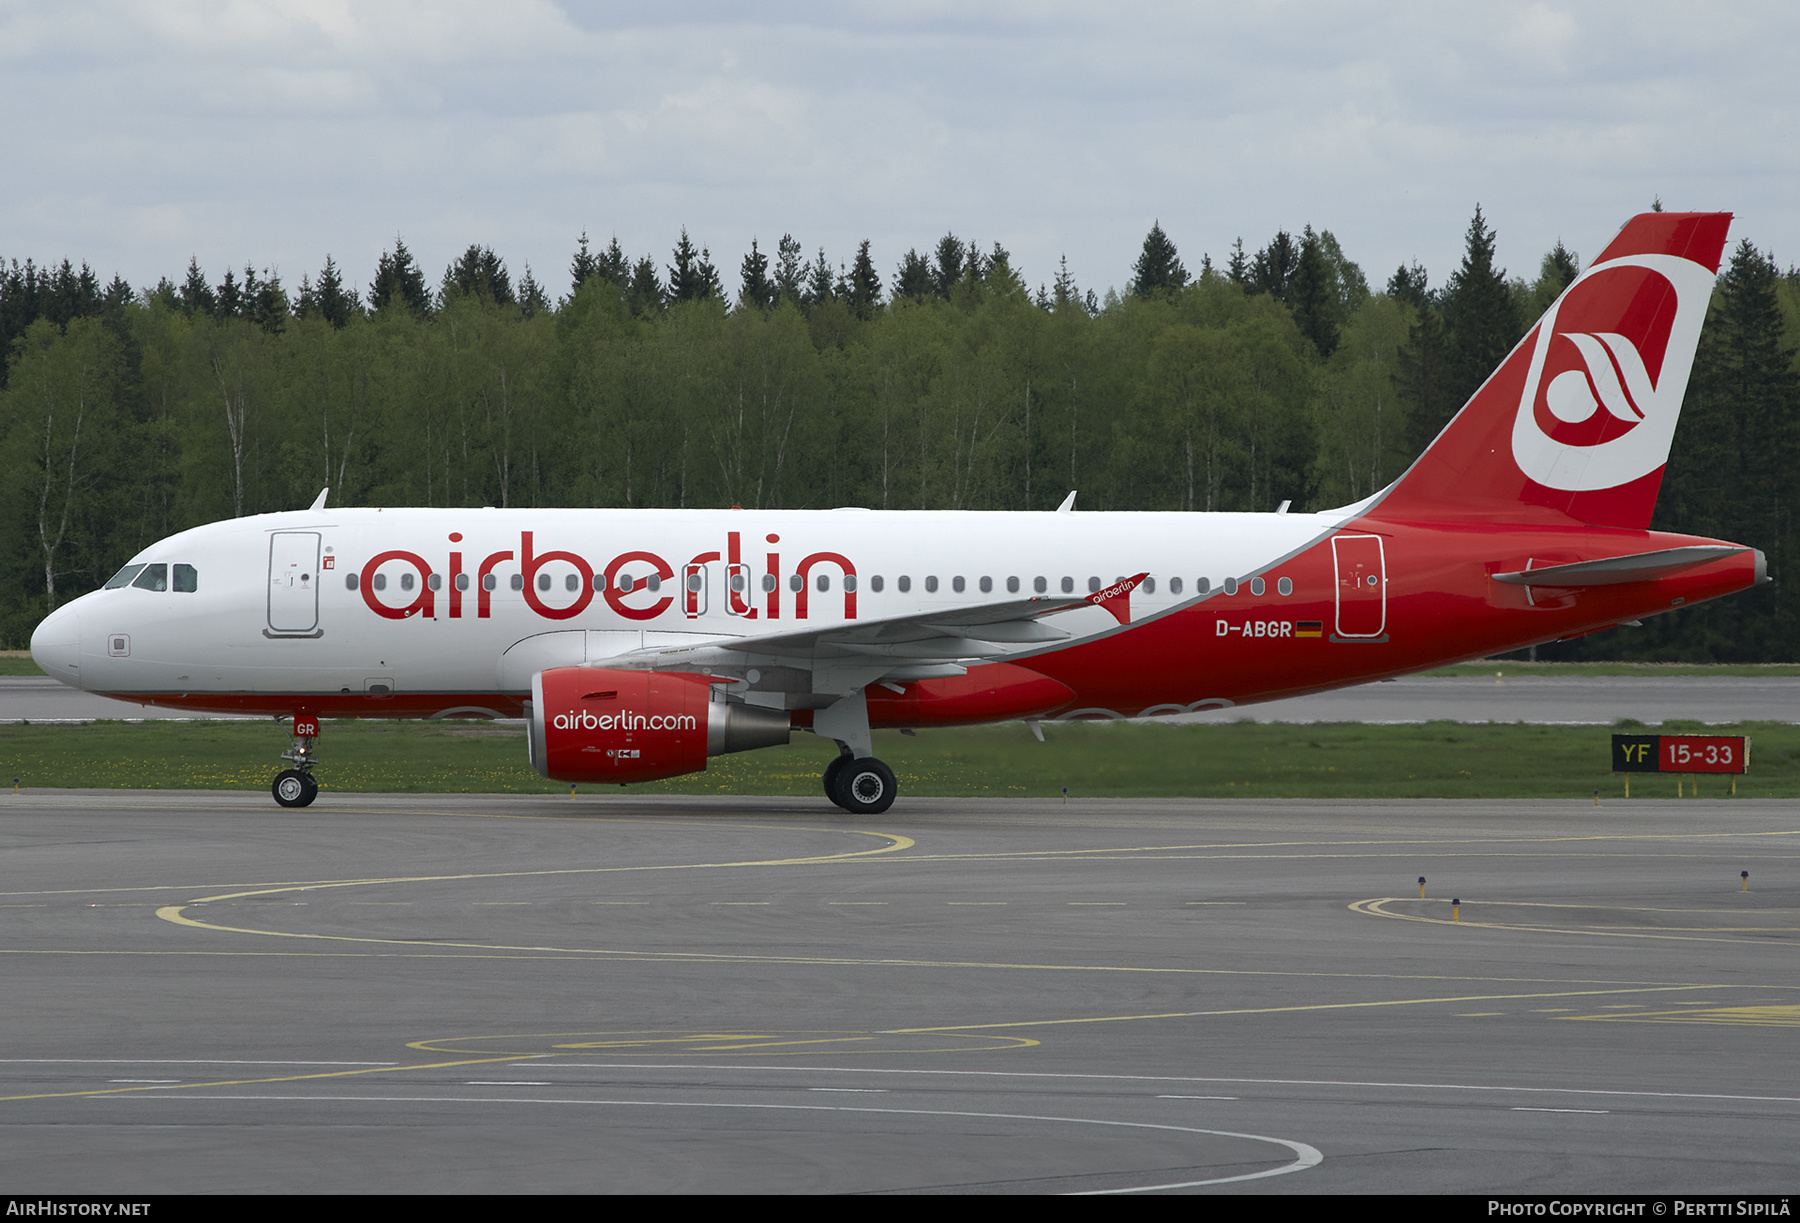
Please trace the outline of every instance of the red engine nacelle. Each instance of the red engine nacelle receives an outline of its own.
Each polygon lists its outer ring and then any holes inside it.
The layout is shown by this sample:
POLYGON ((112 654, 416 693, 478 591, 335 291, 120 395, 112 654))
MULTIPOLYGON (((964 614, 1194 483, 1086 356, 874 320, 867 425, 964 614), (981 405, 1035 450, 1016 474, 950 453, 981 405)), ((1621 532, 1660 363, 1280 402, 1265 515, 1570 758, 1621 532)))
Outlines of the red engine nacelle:
POLYGON ((713 677, 701 674, 567 667, 546 670, 534 677, 529 742, 531 761, 541 776, 558 781, 627 783, 655 780, 703 770, 709 756, 788 742, 791 727, 788 712, 712 699, 713 677))

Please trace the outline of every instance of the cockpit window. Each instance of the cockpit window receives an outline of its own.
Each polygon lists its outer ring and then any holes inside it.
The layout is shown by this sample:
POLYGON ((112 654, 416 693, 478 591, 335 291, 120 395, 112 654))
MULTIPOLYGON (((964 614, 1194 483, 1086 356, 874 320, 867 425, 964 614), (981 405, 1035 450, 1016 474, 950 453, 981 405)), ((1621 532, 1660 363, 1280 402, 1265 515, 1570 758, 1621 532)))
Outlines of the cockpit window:
POLYGON ((173 567, 174 591, 179 592, 197 592, 197 571, 193 566, 182 563, 176 563, 173 567))
POLYGON ((109 590, 122 588, 131 584, 132 580, 145 566, 141 564, 127 564, 115 576, 106 583, 104 588, 109 590))
POLYGON ((131 584, 135 588, 156 591, 166 591, 168 587, 168 565, 164 563, 154 563, 144 566, 143 571, 131 584))

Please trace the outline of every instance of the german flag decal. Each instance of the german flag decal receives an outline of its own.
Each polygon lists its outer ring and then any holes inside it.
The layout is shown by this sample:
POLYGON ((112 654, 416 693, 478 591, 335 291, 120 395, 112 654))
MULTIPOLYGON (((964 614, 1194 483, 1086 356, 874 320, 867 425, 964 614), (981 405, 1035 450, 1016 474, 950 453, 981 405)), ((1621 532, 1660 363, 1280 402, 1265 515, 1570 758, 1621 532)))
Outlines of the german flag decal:
POLYGON ((1294 637, 1322 637, 1323 621, 1298 621, 1295 625, 1294 637))

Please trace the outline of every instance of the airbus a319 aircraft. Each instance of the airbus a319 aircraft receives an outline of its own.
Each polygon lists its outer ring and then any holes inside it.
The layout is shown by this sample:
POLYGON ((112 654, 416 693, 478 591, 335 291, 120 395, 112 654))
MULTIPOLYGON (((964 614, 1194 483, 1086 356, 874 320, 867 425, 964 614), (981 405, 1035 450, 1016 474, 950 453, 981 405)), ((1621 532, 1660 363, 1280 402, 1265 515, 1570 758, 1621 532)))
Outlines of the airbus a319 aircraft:
POLYGON ((292 719, 291 744, 272 792, 284 807, 312 803, 320 718, 527 718, 530 761, 547 779, 628 784, 703 770, 710 756, 784 743, 797 728, 836 740, 841 752, 823 774, 825 793, 848 812, 880 813, 895 799, 895 775, 873 753, 871 730, 1015 720, 1150 717, 1264 701, 1384 678, 1625 624, 1767 581, 1763 554, 1743 545, 1648 530, 1731 216, 1653 213, 1634 217, 1555 303, 1419 459, 1394 485, 1356 505, 1315 513, 1092 513, 1006 512, 383 509, 312 508, 209 524, 146 547, 103 588, 52 612, 33 634, 32 655, 45 672, 79 688, 133 702, 292 719))

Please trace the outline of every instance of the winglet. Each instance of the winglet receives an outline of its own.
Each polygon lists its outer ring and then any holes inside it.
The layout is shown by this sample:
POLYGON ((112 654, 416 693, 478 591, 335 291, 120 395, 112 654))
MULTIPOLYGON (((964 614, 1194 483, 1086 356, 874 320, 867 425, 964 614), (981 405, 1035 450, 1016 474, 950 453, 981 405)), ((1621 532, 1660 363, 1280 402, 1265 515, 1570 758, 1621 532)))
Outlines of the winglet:
POLYGON ((329 486, 323 487, 315 500, 309 508, 312 511, 320 511, 325 508, 327 496, 330 490, 329 486))
POLYGON ((1148 574, 1144 572, 1104 588, 1087 596, 1087 601, 1103 608, 1113 615, 1121 625, 1129 623, 1130 617, 1129 599, 1131 592, 1141 585, 1148 574))
POLYGON ((1061 513, 1073 513, 1076 496, 1078 490, 1071 490, 1069 494, 1059 506, 1056 512, 1061 513))

